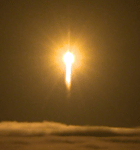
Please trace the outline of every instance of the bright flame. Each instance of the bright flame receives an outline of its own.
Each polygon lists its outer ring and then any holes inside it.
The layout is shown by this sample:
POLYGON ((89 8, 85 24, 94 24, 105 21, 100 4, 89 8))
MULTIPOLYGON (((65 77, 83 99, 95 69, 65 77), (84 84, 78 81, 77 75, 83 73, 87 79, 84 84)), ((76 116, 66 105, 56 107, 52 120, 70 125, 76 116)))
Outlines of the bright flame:
POLYGON ((74 57, 73 54, 68 51, 64 56, 63 59, 66 65, 66 83, 68 88, 70 88, 71 82, 71 66, 74 61, 74 57))

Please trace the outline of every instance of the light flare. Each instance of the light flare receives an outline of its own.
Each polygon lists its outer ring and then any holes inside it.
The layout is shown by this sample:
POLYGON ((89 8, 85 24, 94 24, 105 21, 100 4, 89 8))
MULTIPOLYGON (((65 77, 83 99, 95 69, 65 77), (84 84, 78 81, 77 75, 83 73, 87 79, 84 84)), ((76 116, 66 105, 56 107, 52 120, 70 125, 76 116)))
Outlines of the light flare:
POLYGON ((74 58, 73 54, 68 51, 64 56, 63 59, 66 65, 66 84, 68 88, 69 89, 70 89, 71 83, 71 68, 73 61, 74 63, 74 58))

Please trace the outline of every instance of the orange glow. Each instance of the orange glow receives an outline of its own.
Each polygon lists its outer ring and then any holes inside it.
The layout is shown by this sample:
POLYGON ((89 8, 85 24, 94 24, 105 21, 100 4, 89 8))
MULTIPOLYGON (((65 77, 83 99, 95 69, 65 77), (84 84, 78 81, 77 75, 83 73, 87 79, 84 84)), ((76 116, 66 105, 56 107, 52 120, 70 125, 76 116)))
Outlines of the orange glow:
POLYGON ((68 51, 64 56, 63 59, 66 65, 66 84, 68 88, 69 89, 70 89, 71 83, 71 68, 73 61, 74 63, 74 58, 73 54, 68 51))

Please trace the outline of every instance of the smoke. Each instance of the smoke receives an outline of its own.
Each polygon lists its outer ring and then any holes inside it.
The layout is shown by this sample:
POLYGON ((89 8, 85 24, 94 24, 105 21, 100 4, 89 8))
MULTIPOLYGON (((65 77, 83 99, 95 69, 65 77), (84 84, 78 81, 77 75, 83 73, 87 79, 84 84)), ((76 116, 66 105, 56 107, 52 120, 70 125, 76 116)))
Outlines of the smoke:
POLYGON ((71 150, 69 149, 77 150, 81 149, 85 150, 90 149, 106 149, 110 150, 118 148, 118 149, 122 149, 122 144, 123 146, 123 150, 128 150, 128 148, 132 150, 135 149, 140 149, 140 128, 119 128, 100 126, 85 126, 67 125, 65 124, 45 121, 43 122, 0 122, 0 149, 3 150, 7 150, 16 149, 20 150, 27 149, 33 150, 44 149, 54 150, 59 149, 64 149, 71 150))
POLYGON ((43 136, 48 135, 67 136, 90 136, 101 137, 120 136, 140 136, 140 128, 119 128, 100 126, 84 126, 68 125, 60 123, 44 121, 45 122, 1 122, 0 125, 0 136, 43 136))

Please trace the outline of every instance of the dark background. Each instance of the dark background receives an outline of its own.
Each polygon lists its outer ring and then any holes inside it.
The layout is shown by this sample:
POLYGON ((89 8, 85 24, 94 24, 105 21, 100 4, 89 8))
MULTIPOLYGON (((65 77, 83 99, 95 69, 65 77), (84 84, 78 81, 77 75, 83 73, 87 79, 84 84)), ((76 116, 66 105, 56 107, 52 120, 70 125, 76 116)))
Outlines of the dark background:
POLYGON ((136 126, 140 126, 140 0, 49 0, 1 0, 0 3, 0 121, 41 121, 46 120, 67 123, 67 124, 88 125, 119 126, 131 127, 136 126), (67 91, 65 85, 65 68, 60 60, 60 66, 55 56, 59 56, 59 47, 63 46, 68 38, 68 31, 70 31, 70 36, 71 44, 75 44, 80 45, 79 51, 83 58, 80 66, 72 70, 72 76, 71 97, 67 99, 67 91))

